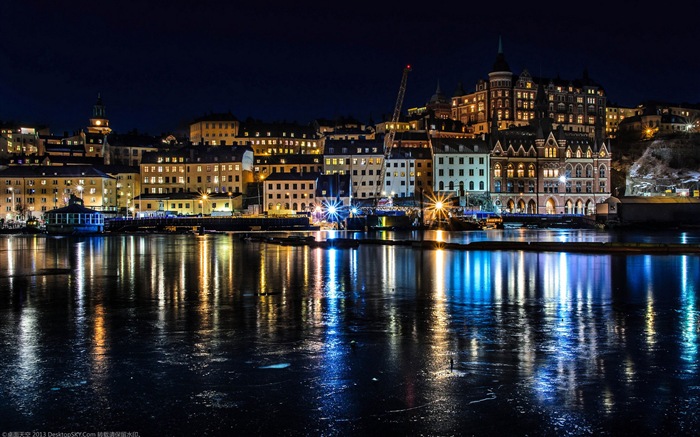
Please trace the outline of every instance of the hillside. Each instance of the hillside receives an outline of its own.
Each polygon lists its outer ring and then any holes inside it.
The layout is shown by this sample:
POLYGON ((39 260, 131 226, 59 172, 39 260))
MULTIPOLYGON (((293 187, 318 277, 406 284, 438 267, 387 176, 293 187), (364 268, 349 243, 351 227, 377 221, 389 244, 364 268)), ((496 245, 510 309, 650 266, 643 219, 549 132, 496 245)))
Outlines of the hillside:
POLYGON ((657 136, 654 140, 640 141, 620 141, 613 143, 612 148, 613 167, 612 178, 613 195, 643 195, 649 193, 658 193, 679 188, 699 189, 698 184, 700 180, 700 134, 672 134, 657 136))

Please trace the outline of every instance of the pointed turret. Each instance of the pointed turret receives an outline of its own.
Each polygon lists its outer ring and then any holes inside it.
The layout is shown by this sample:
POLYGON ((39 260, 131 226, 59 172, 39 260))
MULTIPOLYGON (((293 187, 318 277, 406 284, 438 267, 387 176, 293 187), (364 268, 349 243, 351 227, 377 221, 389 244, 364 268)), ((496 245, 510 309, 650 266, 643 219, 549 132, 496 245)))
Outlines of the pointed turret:
POLYGON ((535 101, 535 116, 531 121, 531 125, 536 128, 536 138, 544 138, 552 129, 552 121, 548 115, 548 106, 547 97, 544 88, 543 81, 540 79, 537 90, 535 101))
POLYGON ((430 99, 430 103, 447 102, 447 100, 443 93, 442 93, 439 81, 439 79, 437 83, 437 88, 434 94, 430 99))
POLYGON ((505 59, 503 51, 502 39, 500 35, 499 36, 498 51, 496 59, 493 65, 492 72, 512 72, 508 64, 505 59))

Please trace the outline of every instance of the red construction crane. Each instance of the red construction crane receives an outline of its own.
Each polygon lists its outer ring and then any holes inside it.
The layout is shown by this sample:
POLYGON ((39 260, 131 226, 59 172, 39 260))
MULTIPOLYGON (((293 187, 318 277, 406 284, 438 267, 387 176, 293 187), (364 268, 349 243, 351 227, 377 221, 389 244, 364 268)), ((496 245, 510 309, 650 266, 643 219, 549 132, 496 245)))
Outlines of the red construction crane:
POLYGON ((376 188, 375 201, 375 206, 377 206, 384 187, 384 182, 386 171, 386 164, 387 160, 390 156, 396 131, 395 130, 399 119, 406 89, 407 77, 408 73, 413 69, 408 65, 403 69, 403 73, 400 87, 392 119, 388 125, 388 130, 385 134, 384 141, 384 159, 381 166, 378 184, 376 188))

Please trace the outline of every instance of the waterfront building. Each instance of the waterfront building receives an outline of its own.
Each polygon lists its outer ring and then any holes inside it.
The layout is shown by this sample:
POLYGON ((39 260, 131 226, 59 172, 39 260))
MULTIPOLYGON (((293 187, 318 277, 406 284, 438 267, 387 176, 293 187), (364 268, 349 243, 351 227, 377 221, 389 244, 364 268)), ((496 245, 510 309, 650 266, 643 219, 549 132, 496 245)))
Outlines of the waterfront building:
POLYGON ((263 210, 270 215, 279 214, 290 214, 302 212, 309 212, 313 211, 316 202, 315 197, 317 184, 319 173, 284 173, 276 172, 269 175, 265 180, 263 184, 263 210))
POLYGON ((416 198, 422 188, 425 191, 432 191, 432 149, 429 147, 411 147, 400 146, 392 148, 386 162, 386 171, 383 191, 388 196, 395 198, 416 198))
POLYGON ((68 205, 71 194, 82 199, 85 206, 99 211, 114 211, 116 207, 116 179, 110 176, 92 166, 76 165, 67 166, 11 166, 0 171, 0 192, 4 193, 0 199, 0 210, 5 218, 9 220, 24 219, 29 215, 43 214, 47 211, 68 205))
MULTIPOLYGON (((491 198, 496 212, 539 214, 595 214, 596 206, 610 196, 610 176, 611 162, 609 141, 591 137, 585 132, 566 132, 562 124, 553 129, 550 117, 536 118, 530 127, 495 132, 491 137, 491 198)), ((542 116, 546 111, 546 105, 541 111, 542 116)))
POLYGON ((239 134, 240 123, 235 116, 229 112, 227 113, 211 113, 195 119, 190 125, 190 130, 189 139, 192 144, 217 146, 218 145, 231 145, 236 144, 235 139, 239 134))
POLYGON ((136 207, 134 216, 139 218, 148 217, 167 217, 200 215, 205 216, 230 216, 242 209, 244 194, 231 192, 207 193, 188 191, 186 192, 158 193, 144 193, 134 199, 136 207))
POLYGON ((45 212, 46 230, 48 234, 67 235, 73 235, 99 233, 104 232, 104 216, 99 212, 85 207, 81 198, 71 195, 67 206, 45 212))
POLYGON ((480 138, 463 139, 443 138, 436 138, 432 141, 433 163, 432 167, 434 172, 432 190, 437 193, 460 198, 460 204, 464 205, 467 197, 483 196, 490 191, 490 179, 489 175, 491 150, 488 143, 480 138))
POLYGON ((476 136, 492 132, 494 126, 501 130, 519 126, 527 126, 535 116, 536 90, 538 85, 543 85, 545 92, 544 98, 547 103, 547 114, 553 121, 555 129, 561 124, 566 131, 587 133, 591 136, 601 135, 600 131, 604 125, 606 102, 606 95, 602 86, 591 79, 587 71, 583 72, 582 78, 571 80, 557 78, 533 77, 526 68, 519 75, 515 75, 506 61, 500 37, 498 51, 495 61, 487 79, 482 79, 477 82, 473 93, 465 93, 460 86, 452 99, 452 118, 464 122, 476 136))
POLYGON ((245 192, 246 185, 253 181, 253 154, 252 149, 245 147, 222 147, 192 146, 178 149, 144 153, 140 164, 141 184, 144 194, 164 194, 180 192, 219 193, 231 193, 245 192))
POLYGON ((318 173, 318 177, 316 182, 315 203, 314 211, 323 211, 327 213, 329 206, 333 206, 339 211, 343 208, 347 208, 351 206, 353 201, 351 178, 349 174, 324 174, 318 173))
POLYGON ((323 174, 349 174, 352 181, 352 192, 355 200, 374 199, 382 191, 379 186, 381 173, 384 169, 384 145, 381 140, 328 140, 325 145, 323 174))

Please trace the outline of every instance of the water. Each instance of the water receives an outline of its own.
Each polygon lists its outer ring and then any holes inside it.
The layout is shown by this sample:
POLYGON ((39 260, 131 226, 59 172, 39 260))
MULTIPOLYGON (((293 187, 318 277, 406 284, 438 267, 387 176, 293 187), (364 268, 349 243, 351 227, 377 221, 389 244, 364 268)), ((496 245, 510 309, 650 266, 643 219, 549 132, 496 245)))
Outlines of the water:
MULTIPOLYGON (((602 435, 692 435, 700 423, 700 380, 698 360, 700 256, 621 256, 556 253, 423 250, 402 246, 361 245, 358 249, 316 249, 240 241, 234 234, 209 235, 147 235, 64 238, 37 236, 3 236, 0 240, 0 431, 90 432, 137 431, 142 435, 602 435)), ((548 241, 659 241, 698 244, 698 233, 617 234, 592 231, 515 231, 425 234, 425 238, 464 243, 485 238, 526 239, 548 241)), ((374 238, 419 238, 411 234, 376 233, 374 238)))

